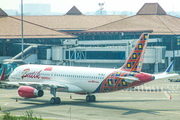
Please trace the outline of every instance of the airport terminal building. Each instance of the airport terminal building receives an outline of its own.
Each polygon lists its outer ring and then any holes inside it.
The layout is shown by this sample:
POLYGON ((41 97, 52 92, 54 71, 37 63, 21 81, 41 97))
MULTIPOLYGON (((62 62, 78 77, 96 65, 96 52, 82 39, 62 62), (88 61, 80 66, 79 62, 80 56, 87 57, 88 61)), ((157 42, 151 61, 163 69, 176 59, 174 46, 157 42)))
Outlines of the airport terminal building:
MULTIPOLYGON (((83 15, 74 5, 64 16, 24 16, 24 44, 23 61, 27 63, 48 64, 72 66, 83 66, 111 68, 119 68, 125 61, 141 34, 145 32, 150 33, 150 37, 144 60, 143 71, 151 73, 164 71, 164 70, 172 60, 176 60, 174 70, 179 72, 180 68, 178 64, 180 57, 180 19, 173 16, 168 15, 158 3, 147 3, 133 16, 112 15, 100 16, 89 16, 83 15)), ((0 43, 1 41, 0 54, 1 64, 8 62, 13 62, 21 59, 22 40, 21 35, 21 16, 9 16, 0 8, 0 27, 4 29, 0 29, 0 43)))

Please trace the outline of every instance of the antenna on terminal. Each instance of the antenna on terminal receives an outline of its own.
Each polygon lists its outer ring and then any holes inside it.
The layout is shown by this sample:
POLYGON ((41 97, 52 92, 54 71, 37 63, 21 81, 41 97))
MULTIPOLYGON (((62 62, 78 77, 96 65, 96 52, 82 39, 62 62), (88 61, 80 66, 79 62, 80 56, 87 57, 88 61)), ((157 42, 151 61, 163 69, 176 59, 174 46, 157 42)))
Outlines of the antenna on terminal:
POLYGON ((103 12, 105 2, 103 3, 99 3, 100 9, 100 13, 102 16, 102 10, 103 12))

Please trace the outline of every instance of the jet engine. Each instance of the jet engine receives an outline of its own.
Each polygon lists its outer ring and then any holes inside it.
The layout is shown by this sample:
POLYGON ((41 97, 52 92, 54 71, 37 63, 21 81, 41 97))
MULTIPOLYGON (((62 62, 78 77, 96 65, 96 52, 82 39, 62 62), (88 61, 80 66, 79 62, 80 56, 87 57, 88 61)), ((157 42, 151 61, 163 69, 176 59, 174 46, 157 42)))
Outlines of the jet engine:
POLYGON ((42 97, 44 94, 43 90, 39 90, 33 87, 29 86, 20 86, 18 90, 19 97, 20 96, 26 98, 31 98, 42 97))

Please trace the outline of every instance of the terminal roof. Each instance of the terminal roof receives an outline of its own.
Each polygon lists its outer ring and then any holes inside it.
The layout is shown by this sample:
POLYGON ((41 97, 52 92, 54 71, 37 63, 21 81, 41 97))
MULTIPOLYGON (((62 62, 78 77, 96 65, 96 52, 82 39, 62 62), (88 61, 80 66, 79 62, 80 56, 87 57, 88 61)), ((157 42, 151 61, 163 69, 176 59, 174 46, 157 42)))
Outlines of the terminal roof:
POLYGON ((137 15, 166 15, 166 13, 162 7, 157 3, 145 3, 141 9, 137 12, 137 15))
POLYGON ((73 6, 66 14, 67 15, 82 15, 82 13, 75 7, 77 6, 73 6))
POLYGON ((7 13, 5 13, 0 7, 0 17, 4 17, 8 16, 7 13))
POLYGON ((180 19, 176 17, 169 15, 167 15, 165 11, 162 9, 161 8, 159 4, 153 3, 146 3, 139 11, 137 14, 137 15, 132 16, 119 20, 113 22, 97 27, 88 30, 85 32, 104 32, 123 31, 139 31, 143 30, 146 31, 151 30, 153 31, 152 34, 163 35, 172 35, 179 34, 180 36, 180 19), (150 10, 153 8, 156 7, 155 11, 150 10), (146 8, 149 7, 151 8, 146 8))
MULTIPOLYGON (((37 24, 25 21, 24 22, 24 38, 75 38, 75 36, 70 35, 66 33, 57 31, 43 26, 37 25, 37 24)), ((8 17, 0 17, 0 39, 6 39, 21 38, 21 19, 16 18, 11 16, 6 16, 8 17)))

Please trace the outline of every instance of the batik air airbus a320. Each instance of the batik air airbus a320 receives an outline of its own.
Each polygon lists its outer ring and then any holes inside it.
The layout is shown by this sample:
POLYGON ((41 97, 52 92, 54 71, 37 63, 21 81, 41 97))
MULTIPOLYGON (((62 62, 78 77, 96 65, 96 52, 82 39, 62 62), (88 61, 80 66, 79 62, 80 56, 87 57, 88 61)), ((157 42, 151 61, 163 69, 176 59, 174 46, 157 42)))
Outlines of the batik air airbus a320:
MULTIPOLYGON (((9 77, 10 84, 15 83, 21 85, 18 90, 18 94, 22 97, 27 98, 31 98, 42 97, 44 93, 42 89, 48 87, 50 88, 50 93, 54 96, 50 100, 50 104, 58 104, 61 102, 60 98, 56 96, 56 92, 70 92, 79 94, 83 94, 87 95, 85 100, 88 102, 95 101, 96 99, 94 93, 103 93, 116 91, 132 87, 138 86, 151 81, 155 79, 155 76, 147 73, 141 72, 144 56, 149 36, 147 33, 143 33, 140 37, 138 41, 130 54, 128 58, 122 67, 118 69, 92 68, 88 67, 81 67, 63 66, 41 65, 35 65, 31 64, 19 66, 13 71, 9 77)), ((164 75, 158 78, 167 77, 165 73, 164 75)))

